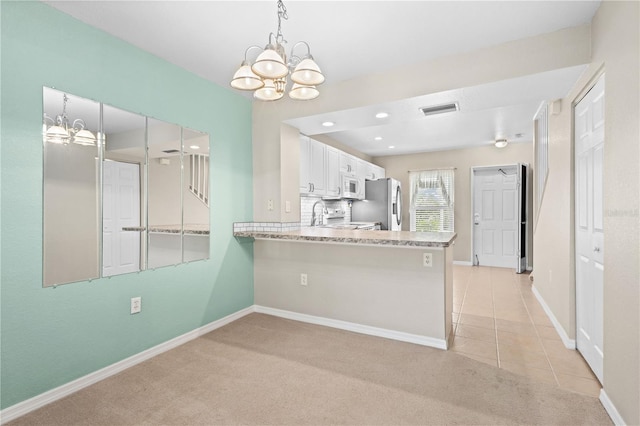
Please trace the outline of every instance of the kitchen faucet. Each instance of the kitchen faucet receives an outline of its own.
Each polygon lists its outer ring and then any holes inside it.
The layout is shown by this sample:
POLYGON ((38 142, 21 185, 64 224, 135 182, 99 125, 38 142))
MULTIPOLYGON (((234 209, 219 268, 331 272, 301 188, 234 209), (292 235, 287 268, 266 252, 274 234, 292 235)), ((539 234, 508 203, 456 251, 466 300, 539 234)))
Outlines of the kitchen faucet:
POLYGON ((318 226, 322 224, 322 220, 323 218, 322 216, 327 209, 325 204, 323 200, 318 200, 313 204, 312 211, 311 222, 310 226, 318 226), (316 206, 319 202, 322 206, 322 210, 320 214, 320 223, 316 225, 316 215, 315 210, 316 206))

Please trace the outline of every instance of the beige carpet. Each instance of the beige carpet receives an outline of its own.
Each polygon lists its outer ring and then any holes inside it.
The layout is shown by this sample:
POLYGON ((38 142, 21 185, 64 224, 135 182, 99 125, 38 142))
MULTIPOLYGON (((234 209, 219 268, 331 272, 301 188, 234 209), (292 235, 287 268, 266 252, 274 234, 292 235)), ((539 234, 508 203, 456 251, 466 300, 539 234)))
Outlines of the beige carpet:
POLYGON ((10 425, 119 425, 302 424, 544 424, 612 424, 598 399, 563 390, 466 358, 455 353, 296 322, 259 314, 253 314, 14 421, 10 425))

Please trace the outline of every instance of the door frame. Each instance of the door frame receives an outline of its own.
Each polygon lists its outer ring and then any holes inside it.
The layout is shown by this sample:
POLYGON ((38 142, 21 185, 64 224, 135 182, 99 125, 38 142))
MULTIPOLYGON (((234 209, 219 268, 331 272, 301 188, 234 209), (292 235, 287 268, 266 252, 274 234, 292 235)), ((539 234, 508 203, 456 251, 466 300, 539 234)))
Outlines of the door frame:
MULTIPOLYGON (((570 174, 571 182, 570 226, 571 255, 570 260, 570 282, 572 286, 573 297, 569 298, 573 303, 573 316, 574 324, 573 343, 571 348, 582 355, 578 349, 578 321, 577 317, 578 313, 577 287, 576 238, 576 189, 577 183, 575 173, 576 173, 575 118, 575 108, 597 84, 600 78, 606 74, 603 64, 590 78, 574 98, 571 103, 571 110, 570 114, 571 126, 570 143, 571 141, 571 170, 570 174)), ((604 325, 602 331, 603 343, 606 339, 604 325)), ((603 238, 606 239, 606 230, 603 223, 603 238)), ((601 374, 604 383, 604 364, 601 374)), ((605 209, 603 198, 603 214, 605 209)), ((606 85, 605 87, 605 98, 606 96, 606 85)), ((605 133, 605 144, 606 142, 606 131, 605 133)), ((603 163, 603 174, 605 172, 603 163)))
MULTIPOLYGON (((475 223, 474 219, 475 203, 475 171, 490 170, 496 170, 508 167, 514 167, 519 175, 522 166, 525 166, 527 175, 525 178, 527 183, 524 188, 525 212, 526 222, 524 235, 520 238, 524 238, 525 249, 524 266, 519 272, 520 264, 520 259, 514 268, 520 273, 524 272, 529 269, 529 223, 530 219, 526 204, 529 200, 529 187, 531 186, 528 178, 529 170, 529 163, 512 163, 510 164, 479 166, 471 167, 470 180, 470 188, 471 206, 469 222, 471 228, 470 255, 471 253, 470 265, 474 266, 476 265, 474 257, 475 249, 475 223)), ((517 197, 517 211, 519 215, 522 208, 522 197, 517 197)), ((520 246, 522 240, 518 239, 518 245, 520 246)), ((518 180, 518 184, 522 183, 518 180)))

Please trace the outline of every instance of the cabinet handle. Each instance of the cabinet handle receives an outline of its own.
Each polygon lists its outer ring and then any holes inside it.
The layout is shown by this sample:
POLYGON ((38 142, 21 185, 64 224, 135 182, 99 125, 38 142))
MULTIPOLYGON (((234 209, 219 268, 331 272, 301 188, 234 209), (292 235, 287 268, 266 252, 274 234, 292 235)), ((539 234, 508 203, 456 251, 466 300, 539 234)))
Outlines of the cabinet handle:
POLYGON ((338 195, 342 194, 341 193, 341 188, 339 185, 338 190, 338 195))
POLYGON ((311 183, 311 192, 315 192, 315 187, 313 183, 311 183))
POLYGON ((312 192, 312 185, 313 184, 309 183, 309 187, 308 192, 312 192))

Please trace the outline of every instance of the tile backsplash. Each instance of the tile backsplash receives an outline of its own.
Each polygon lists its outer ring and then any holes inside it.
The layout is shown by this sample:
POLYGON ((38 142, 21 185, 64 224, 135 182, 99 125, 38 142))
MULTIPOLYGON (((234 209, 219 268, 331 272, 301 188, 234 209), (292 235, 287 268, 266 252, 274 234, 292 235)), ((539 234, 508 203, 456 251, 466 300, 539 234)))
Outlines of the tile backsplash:
MULTIPOLYGON (((344 218, 326 218, 325 223, 333 224, 340 223, 347 223, 351 221, 351 213, 350 202, 346 200, 322 200, 328 210, 332 215, 337 211, 344 212, 344 218)), ((302 227, 311 226, 312 208, 315 203, 322 199, 315 197, 301 197, 301 205, 300 209, 301 221, 300 223, 302 227)), ((316 216, 318 217, 322 209, 321 202, 316 207, 316 216)))

